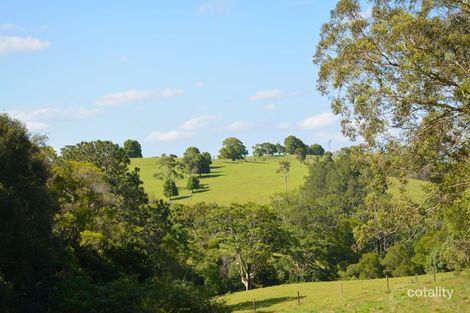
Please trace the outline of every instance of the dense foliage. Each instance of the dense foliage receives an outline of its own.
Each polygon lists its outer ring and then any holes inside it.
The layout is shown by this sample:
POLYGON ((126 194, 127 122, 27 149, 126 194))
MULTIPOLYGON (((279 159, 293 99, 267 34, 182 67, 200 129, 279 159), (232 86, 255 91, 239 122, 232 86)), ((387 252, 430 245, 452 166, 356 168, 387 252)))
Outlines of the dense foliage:
POLYGON ((142 149, 140 144, 138 141, 130 139, 129 139, 125 141, 123 145, 123 148, 126 154, 129 158, 142 158, 142 149))
POLYGON ((0 115, 0 244, 2 251, 0 259, 0 309, 7 312, 133 312, 224 312, 224 307, 209 300, 196 271, 182 259, 184 243, 174 234, 169 205, 162 202, 150 203, 141 185, 138 169, 128 171, 129 160, 122 148, 108 141, 85 142, 62 149, 62 156, 58 156, 48 147, 41 145, 41 141, 30 137, 23 125, 5 115, 0 115))

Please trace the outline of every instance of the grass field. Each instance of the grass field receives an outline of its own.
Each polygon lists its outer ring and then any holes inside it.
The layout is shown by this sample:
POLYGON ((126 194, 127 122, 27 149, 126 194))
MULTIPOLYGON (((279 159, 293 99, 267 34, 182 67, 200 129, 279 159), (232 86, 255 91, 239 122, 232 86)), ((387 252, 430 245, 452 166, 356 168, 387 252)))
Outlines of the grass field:
POLYGON ((414 277, 389 278, 390 292, 387 291, 386 279, 342 281, 293 284, 264 288, 234 293, 221 298, 236 312, 253 312, 253 299, 256 299, 256 313, 296 313, 329 312, 401 312, 405 313, 420 312, 454 312, 459 313, 470 312, 470 272, 463 272, 458 275, 454 273, 437 273, 437 278, 434 284, 433 275, 424 275, 418 276, 418 280, 414 277), (455 290, 450 300, 446 298, 415 297, 411 298, 407 295, 408 289, 436 288, 436 286, 455 290), (297 303, 297 292, 300 292, 300 304, 297 303), (341 284, 343 288, 343 297, 341 297, 341 284))
MULTIPOLYGON (((213 160, 211 174, 201 177, 202 189, 192 193, 185 188, 186 179, 177 181, 180 195, 174 201, 185 203, 204 201, 209 202, 226 203, 239 202, 237 203, 253 202, 263 204, 269 203, 271 196, 276 193, 284 192, 284 179, 276 171, 280 157, 269 157, 262 159, 247 158, 247 161, 239 161, 213 160)), ((152 176, 157 170, 156 162, 158 158, 139 158, 131 160, 131 167, 138 167, 142 170, 140 174, 144 184, 144 188, 152 199, 159 199, 164 197, 162 188, 163 182, 152 176)), ((291 165, 288 181, 288 190, 293 190, 302 185, 304 178, 308 173, 308 167, 304 165, 300 166, 298 162, 294 157, 290 157, 291 165)), ((415 198, 421 197, 424 193, 421 189, 422 182, 415 180, 410 180, 407 189, 410 195, 415 198)), ((397 184, 396 180, 392 180, 390 191, 393 195, 398 195, 397 184)))

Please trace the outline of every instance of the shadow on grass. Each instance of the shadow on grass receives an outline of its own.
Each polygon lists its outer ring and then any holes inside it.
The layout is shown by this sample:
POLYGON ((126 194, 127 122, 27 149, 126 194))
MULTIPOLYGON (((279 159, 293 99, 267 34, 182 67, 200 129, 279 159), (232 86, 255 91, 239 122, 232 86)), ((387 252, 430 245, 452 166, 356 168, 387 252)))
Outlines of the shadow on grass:
MULTIPOLYGON (((277 298, 272 298, 261 300, 257 300, 256 303, 256 309, 269 308, 267 307, 284 302, 293 301, 297 301, 297 297, 281 297, 277 298)), ((229 306, 230 309, 235 311, 238 310, 248 310, 253 309, 253 302, 251 301, 245 301, 247 302, 243 302, 229 306)), ((266 311, 262 310, 264 311, 258 311, 261 312, 267 313, 271 312, 275 312, 273 311, 266 311)), ((305 297, 301 296, 301 299, 305 297)))
POLYGON ((210 191, 211 190, 207 187, 202 187, 204 188, 198 189, 193 191, 193 194, 202 193, 210 191))
POLYGON ((185 199, 190 197, 192 195, 180 195, 182 196, 173 197, 171 200, 171 201, 176 200, 180 200, 185 199))
POLYGON ((205 174, 198 178, 200 179, 211 178, 213 178, 223 176, 224 176, 224 174, 220 174, 220 172, 212 172, 214 173, 206 174, 205 174))
POLYGON ((223 166, 210 166, 211 170, 213 169, 217 169, 225 167, 223 166))

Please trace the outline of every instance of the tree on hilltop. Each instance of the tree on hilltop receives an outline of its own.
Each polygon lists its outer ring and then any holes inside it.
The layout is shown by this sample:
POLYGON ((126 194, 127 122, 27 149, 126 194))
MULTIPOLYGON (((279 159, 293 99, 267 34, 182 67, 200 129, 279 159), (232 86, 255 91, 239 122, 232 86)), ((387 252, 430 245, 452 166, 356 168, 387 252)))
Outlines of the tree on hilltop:
POLYGON ((248 155, 248 152, 246 148, 240 140, 234 137, 229 137, 223 141, 223 146, 219 151, 219 158, 222 159, 228 159, 233 161, 238 160, 245 159, 246 155, 248 155))

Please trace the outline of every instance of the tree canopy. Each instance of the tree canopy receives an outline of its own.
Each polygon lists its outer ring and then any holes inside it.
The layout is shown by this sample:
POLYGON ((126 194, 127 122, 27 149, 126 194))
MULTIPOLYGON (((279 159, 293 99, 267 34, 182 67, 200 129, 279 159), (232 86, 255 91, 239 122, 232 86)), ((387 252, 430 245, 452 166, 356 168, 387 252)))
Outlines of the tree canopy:
POLYGON ((300 148, 301 150, 302 148, 305 152, 307 146, 306 146, 302 140, 292 135, 289 135, 291 136, 286 137, 284 141, 285 151, 289 154, 295 154, 295 151, 300 148))
POLYGON ((246 148, 240 140, 234 137, 229 137, 223 141, 223 145, 221 149, 219 151, 219 158, 224 159, 228 159, 233 161, 243 159, 245 159, 246 155, 248 155, 248 152, 246 148))
POLYGON ((129 139, 125 141, 123 145, 123 148, 129 158, 142 158, 142 149, 140 143, 136 140, 129 139))

